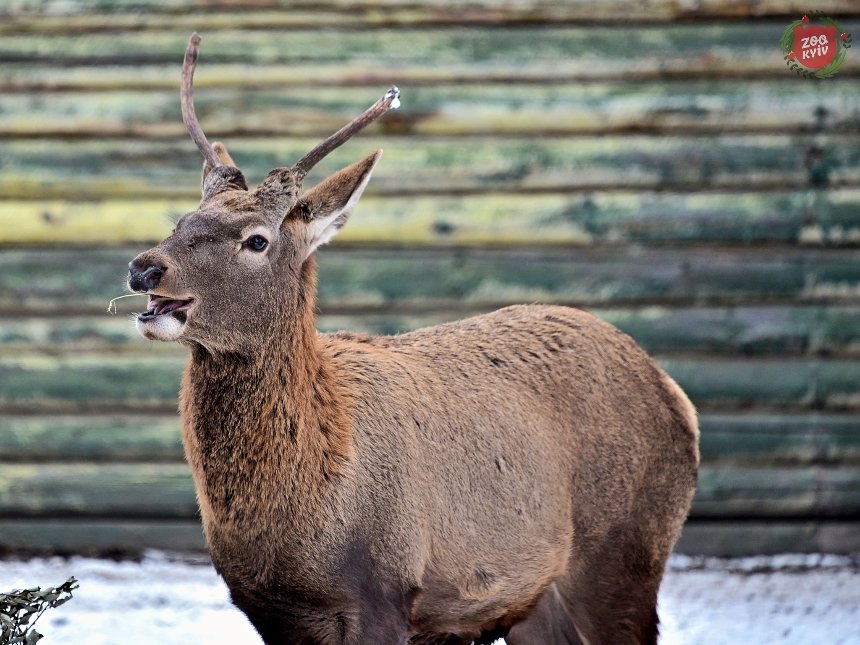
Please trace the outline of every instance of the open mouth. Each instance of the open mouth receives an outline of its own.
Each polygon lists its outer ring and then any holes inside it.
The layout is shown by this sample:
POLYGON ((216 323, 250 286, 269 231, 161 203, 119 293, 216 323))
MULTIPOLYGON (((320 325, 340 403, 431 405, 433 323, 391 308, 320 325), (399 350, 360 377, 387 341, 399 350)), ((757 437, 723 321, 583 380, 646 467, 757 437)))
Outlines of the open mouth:
POLYGON ((148 322, 153 320, 159 316, 171 314, 184 323, 187 318, 187 310, 194 304, 194 299, 181 300, 168 298, 150 294, 148 301, 148 310, 138 315, 138 320, 142 322, 148 322))

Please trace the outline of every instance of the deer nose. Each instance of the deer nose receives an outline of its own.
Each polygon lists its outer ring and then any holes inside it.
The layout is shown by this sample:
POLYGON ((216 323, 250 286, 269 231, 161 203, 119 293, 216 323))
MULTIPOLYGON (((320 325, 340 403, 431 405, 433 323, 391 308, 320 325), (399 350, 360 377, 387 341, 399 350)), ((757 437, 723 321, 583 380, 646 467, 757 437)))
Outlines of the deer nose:
POLYGON ((129 286, 133 291, 140 292, 146 292, 155 288, 158 284, 166 271, 166 267, 158 265, 153 265, 143 268, 137 265, 133 260, 129 265, 129 277, 128 282, 129 286))

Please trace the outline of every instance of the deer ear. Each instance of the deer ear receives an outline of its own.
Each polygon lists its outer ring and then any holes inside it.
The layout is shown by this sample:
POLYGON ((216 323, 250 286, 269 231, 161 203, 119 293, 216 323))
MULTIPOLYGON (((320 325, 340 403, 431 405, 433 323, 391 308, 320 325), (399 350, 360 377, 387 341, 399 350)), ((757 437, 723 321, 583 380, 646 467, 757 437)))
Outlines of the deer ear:
POLYGON ((321 245, 329 242, 347 221, 368 183, 372 173, 382 154, 382 150, 378 150, 366 158, 335 173, 301 196, 284 221, 294 220, 302 222, 305 228, 308 245, 308 256, 321 245))
POLYGON ((223 165, 215 167, 207 160, 203 165, 202 181, 203 199, 205 200, 214 195, 225 190, 248 190, 244 177, 237 167, 223 142, 217 141, 211 145, 223 165), (218 171, 213 173, 213 169, 218 171))

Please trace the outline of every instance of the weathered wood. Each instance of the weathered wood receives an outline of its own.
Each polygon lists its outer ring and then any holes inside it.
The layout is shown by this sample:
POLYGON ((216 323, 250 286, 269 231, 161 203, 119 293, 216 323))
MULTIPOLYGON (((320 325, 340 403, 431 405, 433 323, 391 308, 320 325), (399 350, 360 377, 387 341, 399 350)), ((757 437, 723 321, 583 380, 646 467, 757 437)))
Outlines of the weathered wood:
MULTIPOLYGON (((473 33, 462 23, 448 29, 417 22, 413 28, 358 28, 355 13, 340 13, 336 19, 353 23, 345 29, 325 29, 318 24, 292 29, 285 35, 277 23, 317 17, 325 22, 326 13, 252 11, 158 16, 152 12, 90 15, 77 20, 72 16, 44 16, 0 21, 0 61, 16 64, 0 73, 0 92, 115 89, 175 89, 175 70, 189 32, 203 32, 206 67, 200 71, 202 87, 318 86, 387 83, 395 73, 399 84, 409 86, 439 83, 628 81, 633 82, 687 78, 790 79, 777 43, 786 23, 765 22, 711 23, 564 26, 542 25, 496 26, 481 33, 479 47, 473 33), (206 27, 206 21, 222 21, 220 26, 206 27), (154 24, 159 21, 178 22, 165 27, 154 24), (270 19, 270 25, 248 24, 270 19), (135 74, 126 73, 134 65, 135 74)), ((860 65, 849 55, 840 71, 840 79, 857 75, 860 65)), ((859 23, 840 16, 845 30, 854 33, 859 23)), ((391 11, 374 15, 382 21, 397 14, 391 11)))
MULTIPOLYGON (((853 101, 860 89, 860 78, 845 78, 828 85, 827 108, 823 107, 817 85, 799 82, 787 74, 786 79, 738 84, 737 79, 721 81, 691 80, 664 84, 588 83, 528 84, 492 83, 403 87, 403 107, 362 133, 369 141, 383 133, 418 135, 546 135, 635 133, 751 133, 842 132, 856 130, 857 118, 853 101)), ((80 138, 109 137, 186 140, 175 90, 59 92, 32 94, 0 94, 0 137, 54 138, 64 136, 80 138)), ((209 137, 229 139, 236 136, 324 136, 340 127, 377 96, 379 83, 369 87, 268 88, 264 89, 210 88, 195 97, 196 110, 209 137)))
POLYGON ((850 520, 836 521, 809 520, 805 521, 781 521, 770 519, 766 521, 722 521, 718 520, 704 521, 692 519, 687 522, 675 551, 683 554, 722 557, 738 557, 758 555, 773 555, 785 553, 822 553, 853 554, 860 551, 860 522, 850 520))
MULTIPOLYGON (((14 464, 4 464, 0 478, 0 517, 91 517, 125 519, 157 518, 164 519, 188 519, 196 517, 197 509, 190 472, 184 463, 137 464, 14 464)), ((692 518, 731 517, 855 517, 860 510, 860 472, 855 468, 832 468, 814 467, 792 468, 719 467, 703 466, 700 470, 698 487, 691 513, 692 518)))
POLYGON ((148 549, 158 549, 177 552, 203 552, 206 547, 200 522, 196 519, 172 520, 149 519, 145 520, 98 519, 91 518, 32 519, 4 518, 0 524, 0 554, 67 554, 101 556, 136 555, 148 549))
MULTIPOLYGON (((702 305, 713 302, 723 305, 742 304, 831 302, 846 305, 857 300, 860 277, 860 255, 855 250, 763 248, 615 248, 611 247, 556 249, 376 249, 326 248, 319 253, 321 306, 329 314, 358 313, 412 314, 443 309, 488 309, 516 302, 560 303, 596 307, 642 304, 702 305)), ((0 313, 20 315, 49 314, 56 315, 99 314, 107 309, 108 300, 125 292, 124 284, 128 262, 147 246, 116 248, 13 248, 0 251, 0 313)), ((120 314, 140 310, 140 302, 118 301, 120 314)), ((834 333, 839 333, 839 315, 832 321, 834 333)))
MULTIPOLYGON (((58 358, 34 356, 0 359, 0 409, 8 413, 37 411, 44 413, 100 412, 114 410, 166 412, 176 410, 176 396, 184 360, 181 356, 148 354, 110 357, 86 354, 58 358)), ((739 360, 663 358, 659 362, 679 383, 701 410, 730 410, 765 407, 786 410, 860 410, 860 361, 852 360, 831 361, 802 359, 739 360)))
MULTIPOLYGON (((19 29, 23 22, 5 19, 0 27, 0 60, 29 64, 47 62, 69 65, 133 65, 140 67, 177 64, 177 51, 181 57, 189 31, 198 30, 204 35, 207 65, 280 65, 297 70, 292 81, 319 83, 302 68, 308 64, 327 65, 330 69, 362 59, 361 77, 375 69, 406 70, 417 67, 438 76, 442 67, 442 79, 456 78, 460 67, 485 68, 491 81, 494 71, 539 65, 545 76, 557 73, 551 66, 576 70, 581 78, 601 79, 619 74, 612 67, 653 71, 657 61, 668 71, 686 59, 705 59, 713 65, 705 74, 746 61, 754 71, 765 62, 772 70, 786 72, 778 42, 787 23, 747 21, 727 25, 722 22, 566 26, 540 25, 497 26, 482 31, 478 42, 471 28, 461 25, 441 29, 433 25, 405 28, 363 28, 357 24, 345 29, 324 29, 315 24, 283 32, 276 23, 302 16, 294 12, 260 14, 253 11, 159 16, 153 12, 89 16, 78 21, 68 16, 30 18, 31 26, 45 29, 19 29), (109 30, 94 29, 85 39, 75 25, 86 21, 90 26, 109 25, 109 30), (204 25, 207 20, 234 21, 209 28, 204 25), (159 20, 178 22, 166 27, 150 23, 159 20), (248 25, 269 18, 270 25, 248 25), (591 72, 581 69, 591 64, 598 68, 591 72)), ((212 69, 201 69, 201 84, 218 77, 212 69)), ((291 77, 273 68, 275 85, 291 77)), ((853 30, 857 23, 840 15, 845 30, 853 30)), ((134 88, 130 78, 122 85, 134 88)), ((849 56, 843 70, 853 64, 849 56)), ((352 15, 342 15, 342 19, 354 20, 352 15)), ((164 78, 158 87, 167 86, 164 78)))
POLYGON ((189 519, 197 516, 197 506, 190 472, 186 464, 103 464, 62 463, 58 464, 4 464, 0 476, 0 517, 49 517, 53 516, 108 517, 119 519, 159 518, 164 519, 189 519))
MULTIPOLYGON (((646 205, 666 208, 667 227, 682 219, 689 237, 703 229, 704 235, 727 234, 734 227, 737 236, 765 235, 762 217, 782 236, 795 236, 808 220, 798 219, 799 204, 796 191, 806 186, 815 188, 860 186, 860 136, 848 134, 832 135, 778 135, 656 138, 651 136, 474 138, 378 137, 371 144, 385 150, 384 161, 376 169, 367 195, 393 197, 405 195, 464 195, 502 191, 516 193, 588 192, 594 208, 620 206, 619 200, 627 199, 626 210, 631 211, 629 197, 608 191, 737 191, 786 190, 794 197, 775 195, 754 197, 761 204, 730 202, 728 207, 706 202, 717 197, 699 197, 712 220, 706 220, 705 213, 665 202, 646 205), (810 148, 823 151, 821 163, 805 163, 810 148), (751 210, 766 211, 757 216, 751 210)), ((143 141, 134 139, 81 141, 0 139, 0 199, 32 201, 179 198, 193 203, 199 200, 199 154, 190 141, 143 141)), ((231 151, 250 180, 263 178, 270 169, 294 162, 317 143, 316 139, 244 138, 229 141, 231 151)), ((812 214, 826 226, 858 227, 856 193, 828 192, 812 214)), ((320 163, 307 185, 353 162, 359 153, 352 145, 334 151, 320 163)), ((464 205, 464 213, 476 208, 473 199, 464 205)), ((649 201, 666 199, 650 194, 649 201)))
MULTIPOLYGON (((248 28, 258 24, 280 30, 297 25, 327 27, 342 25, 359 28, 382 23, 400 25, 418 23, 444 24, 495 25, 509 23, 564 23, 646 22, 724 18, 795 18, 809 9, 796 0, 733 0, 706 0, 693 3, 680 3, 669 0, 651 0, 646 3, 632 4, 623 0, 604 0, 599 3, 571 0, 562 3, 546 0, 500 3, 493 0, 473 0, 464 5, 448 0, 328 0, 321 2, 282 0, 255 0, 251 9, 239 0, 219 1, 216 7, 205 0, 162 0, 145 3, 146 13, 139 12, 141 0, 67 0, 63 5, 62 17, 71 22, 63 23, 56 17, 57 29, 63 24, 76 31, 99 31, 104 23, 125 28, 154 27, 183 27, 191 14, 200 22, 190 22, 188 28, 209 29, 235 25, 248 28), (267 12, 264 17, 257 17, 263 11, 267 12)), ((13 29, 27 29, 33 19, 40 21, 32 29, 46 30, 42 21, 54 24, 51 0, 36 0, 0 10, 0 16, 13 21, 13 29)), ((853 0, 823 0, 815 6, 830 15, 855 15, 859 12, 853 0)))
MULTIPOLYGON (((180 422, 176 412, 162 415, 87 415, 83 416, 5 415, 0 420, 0 461, 7 463, 65 461, 118 462, 180 462, 183 458, 180 437, 180 422)), ((860 465, 860 416, 849 414, 823 414, 705 413, 700 416, 702 461, 709 466, 734 465, 772 466, 777 465, 860 465)))
MULTIPOLYGON (((657 306, 627 307, 609 309, 591 308, 592 312, 628 333, 650 352, 762 356, 786 356, 817 355, 829 357, 860 357, 860 328, 853 322, 860 318, 860 306, 802 305, 712 307, 704 306, 666 307, 657 306)), ((51 355, 99 351, 107 354, 140 351, 144 343, 128 314, 107 316, 101 308, 86 316, 8 316, 0 320, 0 346, 5 355, 47 354, 51 355)), ((339 307, 338 303, 325 303, 316 325, 322 331, 345 330, 376 334, 395 334, 455 320, 484 312, 494 307, 477 307, 452 299, 436 311, 385 313, 328 314, 326 309, 339 307)), ((172 353, 177 350, 171 344, 147 343, 147 352, 172 353)), ((143 307, 143 298, 123 305, 123 311, 143 307)))
MULTIPOLYGON (((556 244, 703 242, 786 242, 815 244, 860 242, 860 189, 852 188, 810 195, 809 191, 758 193, 737 192, 705 194, 604 191, 581 194, 512 195, 493 192, 472 196, 364 198, 354 218, 338 237, 338 242, 440 245, 467 244, 471 245, 556 244)), ((197 207, 199 199, 139 199, 86 201, 33 200, 0 200, 0 244, 78 243, 120 243, 158 241, 170 233, 174 220, 197 207)))
MULTIPOLYGON (((157 549, 178 552, 204 552, 205 545, 199 520, 122 520, 83 518, 45 519, 4 519, 0 524, 0 552, 28 554, 37 553, 68 553, 88 555, 136 555, 147 549, 157 549)), ((770 519, 766 521, 705 521, 693 519, 688 521, 676 549, 677 553, 723 557, 735 557, 787 553, 822 553, 853 554, 860 551, 860 522, 832 520, 784 521, 770 519)))
POLYGON ((701 439, 700 446, 703 461, 712 465, 762 465, 855 464, 860 463, 860 417, 849 415, 808 414, 717 414, 700 414, 701 439))
MULTIPOLYGON (((703 479, 681 550, 716 553, 857 549, 860 508, 860 257, 854 248, 860 241, 860 151, 856 99, 860 86, 860 59, 851 55, 835 83, 802 83, 786 70, 776 44, 785 24, 809 9, 791 0, 618 3, 416 0, 256 1, 253 6, 200 0, 193 13, 179 0, 66 0, 61 8, 36 0, 0 7, 0 63, 0 106, 0 275, 0 544, 67 549, 202 548, 188 469, 182 462, 175 401, 184 350, 139 339, 126 316, 141 304, 120 300, 120 316, 104 315, 108 299, 124 292, 124 270, 131 257, 170 230, 169 220, 197 203, 199 160, 182 127, 177 104, 177 64, 190 29, 204 31, 206 62, 198 75, 198 108, 207 133, 228 143, 251 180, 295 159, 395 81, 404 91, 404 107, 325 161, 315 175, 322 176, 378 145, 387 149, 368 196, 336 247, 321 252, 321 327, 388 333, 454 319, 513 302, 543 301, 590 306, 655 352, 702 410, 703 479), (727 22, 754 14, 769 20, 727 22)), ((839 18, 856 37, 860 7, 847 0, 827 0, 814 8, 839 18)))
POLYGON ((86 461, 91 462, 147 462, 182 461, 183 457, 178 415, 146 416, 124 415, 59 416, 4 416, 0 421, 0 462, 86 461))
POLYGON ((856 468, 840 469, 819 467, 799 468, 746 468, 735 466, 700 467, 696 496, 690 517, 700 518, 753 517, 789 517, 793 516, 838 517, 854 518, 860 510, 860 475, 856 468))
POLYGON ((734 409, 766 406, 783 410, 808 408, 842 410, 854 409, 860 406, 860 363, 855 364, 850 361, 782 360, 713 360, 667 358, 659 361, 666 371, 675 378, 694 403, 704 409, 734 409))

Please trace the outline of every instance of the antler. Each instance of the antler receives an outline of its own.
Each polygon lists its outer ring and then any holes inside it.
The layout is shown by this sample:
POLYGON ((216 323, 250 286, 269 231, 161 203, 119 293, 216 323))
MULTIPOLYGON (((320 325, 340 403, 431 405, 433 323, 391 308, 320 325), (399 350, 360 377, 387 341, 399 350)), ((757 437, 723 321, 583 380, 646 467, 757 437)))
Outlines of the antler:
POLYGON ((295 164, 294 171, 301 177, 307 174, 318 162, 361 130, 384 114, 390 109, 397 109, 400 104, 400 91, 396 86, 392 86, 385 95, 354 120, 327 138, 306 154, 295 164))
POLYGON ((186 129, 205 159, 213 168, 224 165, 203 132, 197 119, 193 99, 193 77, 197 62, 201 37, 195 31, 191 36, 185 53, 181 78, 181 110, 186 129))

